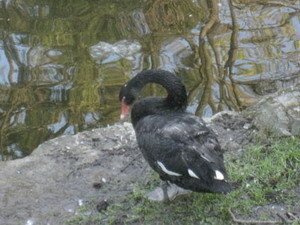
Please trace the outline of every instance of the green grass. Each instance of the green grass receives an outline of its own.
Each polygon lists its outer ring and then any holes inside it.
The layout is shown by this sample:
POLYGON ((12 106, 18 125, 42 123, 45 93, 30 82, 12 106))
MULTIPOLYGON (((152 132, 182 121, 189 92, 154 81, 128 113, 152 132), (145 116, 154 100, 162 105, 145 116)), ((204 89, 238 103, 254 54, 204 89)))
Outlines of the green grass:
MULTIPOLYGON (((105 211, 97 215, 97 219, 93 218, 93 223, 84 223, 84 221, 77 223, 70 221, 70 224, 154 224, 170 225, 211 224, 233 224, 232 219, 228 211, 229 207, 239 218, 245 218, 258 220, 267 220, 271 218, 271 214, 266 212, 259 215, 254 214, 254 208, 258 206, 273 205, 278 205, 292 212, 300 209, 299 200, 296 195, 296 188, 299 188, 300 182, 300 138, 274 138, 269 140, 270 144, 258 144, 255 146, 251 146, 241 151, 226 153, 225 157, 230 181, 235 187, 234 191, 227 195, 209 194, 193 193, 189 195, 179 197, 170 203, 161 203, 149 201, 142 196, 146 193, 153 189, 158 182, 158 178, 155 174, 149 183, 141 185, 137 184, 132 194, 128 196, 122 203, 117 204, 113 204, 105 211)), ((85 217, 88 222, 92 217, 85 217)))

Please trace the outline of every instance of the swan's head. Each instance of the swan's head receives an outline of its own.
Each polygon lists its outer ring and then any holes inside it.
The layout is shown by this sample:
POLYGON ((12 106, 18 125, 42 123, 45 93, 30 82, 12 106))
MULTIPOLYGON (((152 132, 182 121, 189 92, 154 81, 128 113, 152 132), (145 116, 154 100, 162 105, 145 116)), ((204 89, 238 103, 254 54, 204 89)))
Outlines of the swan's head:
POLYGON ((119 99, 121 102, 121 114, 120 118, 123 119, 125 119, 129 113, 132 105, 134 104, 136 97, 136 95, 134 89, 129 88, 127 84, 125 84, 121 89, 119 95, 119 99))
POLYGON ((133 105, 134 102, 136 98, 135 91, 134 93, 133 89, 129 88, 127 84, 125 84, 121 89, 119 95, 119 100, 123 102, 125 102, 123 103, 129 106, 133 105))

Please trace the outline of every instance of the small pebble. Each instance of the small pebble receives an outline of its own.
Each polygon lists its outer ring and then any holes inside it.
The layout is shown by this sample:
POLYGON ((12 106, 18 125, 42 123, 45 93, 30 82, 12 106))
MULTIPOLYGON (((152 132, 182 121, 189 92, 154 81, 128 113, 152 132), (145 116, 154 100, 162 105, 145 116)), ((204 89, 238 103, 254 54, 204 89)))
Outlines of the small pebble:
POLYGON ((300 112, 300 107, 296 107, 292 109, 295 111, 300 112))
POLYGON ((251 126, 251 124, 247 123, 245 124, 244 124, 243 128, 245 129, 249 129, 251 126))
POLYGON ((93 182, 93 187, 96 189, 100 189, 102 187, 102 183, 100 182, 95 182, 94 184, 93 182))
POLYGON ((30 219, 26 221, 26 225, 33 225, 35 223, 30 219))
POLYGON ((101 141, 100 138, 92 138, 92 141, 95 142, 100 142, 101 141))

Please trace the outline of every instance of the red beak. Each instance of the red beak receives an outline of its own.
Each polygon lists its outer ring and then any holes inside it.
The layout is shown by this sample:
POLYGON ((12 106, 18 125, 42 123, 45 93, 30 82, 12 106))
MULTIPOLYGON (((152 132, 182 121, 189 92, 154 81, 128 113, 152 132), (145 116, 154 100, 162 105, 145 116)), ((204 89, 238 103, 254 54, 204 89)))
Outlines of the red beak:
POLYGON ((125 100, 122 100, 121 105, 121 112, 120 119, 123 120, 126 118, 130 111, 130 107, 127 105, 126 104, 124 101, 125 100))

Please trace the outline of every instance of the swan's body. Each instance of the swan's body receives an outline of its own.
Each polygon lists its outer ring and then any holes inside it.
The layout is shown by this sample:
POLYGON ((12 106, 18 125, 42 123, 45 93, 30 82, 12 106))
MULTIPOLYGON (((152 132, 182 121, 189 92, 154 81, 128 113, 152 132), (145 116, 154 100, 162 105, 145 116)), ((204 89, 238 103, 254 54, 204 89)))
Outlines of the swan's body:
POLYGON ((132 122, 134 127, 139 147, 142 152, 144 157, 151 167, 159 174, 161 179, 177 185, 182 188, 198 192, 227 193, 232 189, 226 180, 227 175, 223 161, 223 154, 215 134, 207 127, 201 119, 189 113, 185 112, 187 100, 185 88, 177 77, 169 72, 161 70, 148 70, 140 73, 123 86, 120 92, 120 99, 122 102, 122 111, 128 113, 127 106, 133 105, 131 115, 132 122), (134 103, 140 90, 148 83, 154 83, 160 84, 167 89, 168 95, 166 98, 145 98, 134 103))

